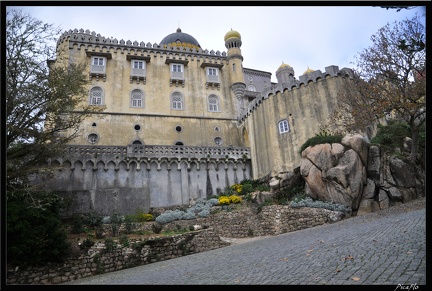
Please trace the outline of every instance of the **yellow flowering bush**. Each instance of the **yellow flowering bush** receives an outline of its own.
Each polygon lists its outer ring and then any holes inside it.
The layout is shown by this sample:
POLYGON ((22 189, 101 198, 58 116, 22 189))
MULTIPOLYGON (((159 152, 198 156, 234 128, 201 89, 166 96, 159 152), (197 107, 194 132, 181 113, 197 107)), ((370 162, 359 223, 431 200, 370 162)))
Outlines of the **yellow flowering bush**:
POLYGON ((235 203, 236 204, 241 203, 242 200, 241 197, 240 197, 236 195, 232 195, 228 197, 230 198, 229 199, 231 203, 235 203))
POLYGON ((218 200, 219 200, 219 205, 227 205, 231 203, 230 200, 230 198, 226 196, 220 196, 218 200))
POLYGON ((240 193, 242 192, 242 185, 240 184, 233 184, 231 187, 235 192, 240 193))
POLYGON ((136 221, 140 222, 151 221, 154 219, 152 214, 144 213, 138 213, 140 214, 136 214, 136 221))

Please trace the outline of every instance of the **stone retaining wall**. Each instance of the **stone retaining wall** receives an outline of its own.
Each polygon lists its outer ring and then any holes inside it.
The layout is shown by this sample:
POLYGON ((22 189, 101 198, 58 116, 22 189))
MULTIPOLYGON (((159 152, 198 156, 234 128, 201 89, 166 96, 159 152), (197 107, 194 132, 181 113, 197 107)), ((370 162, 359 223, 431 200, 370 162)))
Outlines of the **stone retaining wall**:
MULTIPOLYGON (((131 241, 130 247, 124 247, 119 244, 111 251, 107 251, 104 244, 98 243, 91 247, 87 254, 75 258, 71 258, 62 264, 51 264, 44 267, 24 269, 8 270, 6 284, 57 284, 95 275, 124 269, 170 259, 182 256, 214 249, 230 245, 230 243, 221 240, 220 237, 226 237, 241 238, 255 236, 275 235, 316 226, 333 221, 335 216, 340 217, 340 213, 320 208, 292 208, 287 205, 272 205, 263 207, 259 213, 251 207, 244 207, 231 211, 220 210, 206 218, 199 218, 192 220, 184 220, 167 223, 163 227, 163 231, 183 229, 187 229, 192 225, 201 225, 205 229, 167 237, 157 237, 142 241, 131 241)), ((144 223, 140 229, 151 230, 152 223, 144 223)))

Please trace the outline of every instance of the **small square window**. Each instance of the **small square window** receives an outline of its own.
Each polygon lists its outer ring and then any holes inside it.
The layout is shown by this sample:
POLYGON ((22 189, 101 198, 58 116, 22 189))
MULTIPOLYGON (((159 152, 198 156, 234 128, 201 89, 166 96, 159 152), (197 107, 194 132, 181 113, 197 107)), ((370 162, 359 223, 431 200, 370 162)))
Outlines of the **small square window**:
POLYGON ((287 122, 287 120, 283 120, 279 122, 279 133, 282 133, 289 132, 288 120, 287 122))

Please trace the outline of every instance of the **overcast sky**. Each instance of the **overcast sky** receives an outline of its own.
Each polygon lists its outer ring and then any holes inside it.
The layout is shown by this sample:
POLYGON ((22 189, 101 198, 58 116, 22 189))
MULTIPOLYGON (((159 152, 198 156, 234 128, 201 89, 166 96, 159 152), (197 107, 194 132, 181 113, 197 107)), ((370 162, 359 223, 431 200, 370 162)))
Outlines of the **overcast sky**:
POLYGON ((283 62, 293 67, 297 78, 309 68, 324 71, 326 66, 353 67, 354 56, 371 45, 370 37, 386 24, 412 17, 416 12, 423 16, 425 9, 421 7, 399 10, 368 6, 213 6, 88 6, 10 6, 6 8, 20 8, 33 17, 66 30, 73 29, 81 29, 93 31, 105 37, 157 44, 166 36, 176 31, 178 27, 185 33, 192 35, 199 43, 203 49, 225 52, 224 37, 227 32, 232 29, 240 32, 242 41, 243 67, 272 73, 272 81, 276 82, 276 71, 283 62))

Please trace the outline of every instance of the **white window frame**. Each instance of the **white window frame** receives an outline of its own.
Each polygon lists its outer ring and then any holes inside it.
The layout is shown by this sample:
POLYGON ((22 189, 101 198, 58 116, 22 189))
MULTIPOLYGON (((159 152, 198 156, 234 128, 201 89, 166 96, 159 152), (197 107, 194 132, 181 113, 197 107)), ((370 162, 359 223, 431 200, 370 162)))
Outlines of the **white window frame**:
POLYGON ((218 83, 219 83, 219 69, 215 67, 207 67, 206 70, 206 74, 207 82, 218 83))
POLYGON ((184 101, 183 95, 179 92, 173 92, 171 96, 171 109, 178 110, 183 110, 184 106, 184 101))
POLYGON ((284 119, 284 120, 279 121, 278 125, 279 131, 280 134, 289 132, 289 127, 288 120, 284 119))
POLYGON ((207 70, 207 74, 210 76, 218 76, 218 68, 212 67, 208 67, 207 70))
POLYGON ((132 76, 145 77, 146 66, 146 62, 142 60, 132 59, 131 62, 131 74, 132 76))
POLYGON ((91 59, 91 65, 90 72, 94 74, 101 74, 101 75, 106 73, 106 57, 98 56, 92 56, 91 59))
POLYGON ((144 92, 140 89, 135 89, 131 91, 130 98, 130 107, 137 108, 144 108, 144 92), (136 98, 136 94, 135 96, 134 93, 138 93, 139 92, 141 94, 140 98, 136 98))
POLYGON ((170 71, 171 79, 176 80, 184 80, 184 65, 182 64, 177 63, 173 63, 171 64, 170 65, 170 71))
POLYGON ((171 65, 171 72, 183 73, 184 69, 182 64, 178 64, 174 63, 172 64, 171 65))
POLYGON ((98 86, 94 86, 96 87, 91 88, 89 94, 89 104, 92 105, 96 106, 100 106, 104 105, 104 92, 102 88, 98 86), (93 95, 97 89, 98 92, 100 89, 100 96, 93 96, 93 95))
POLYGON ((213 94, 209 96, 208 97, 208 111, 213 112, 219 112, 219 97, 213 94), (214 101, 216 102, 211 102, 214 101))
POLYGON ((254 85, 248 85, 248 91, 256 92, 256 89, 254 85))

